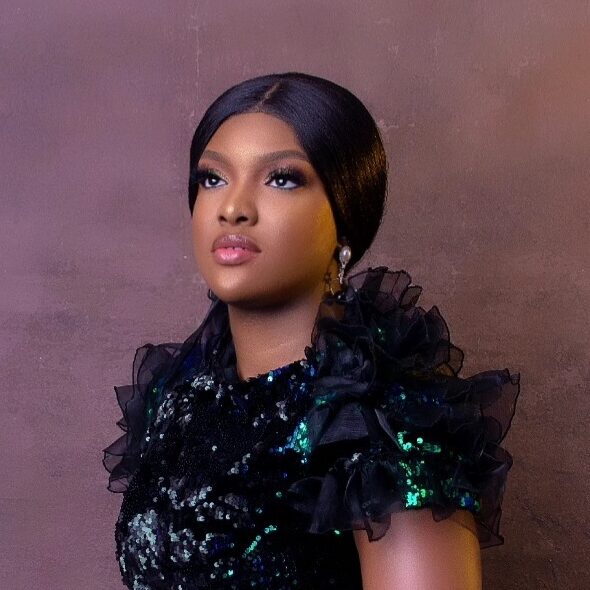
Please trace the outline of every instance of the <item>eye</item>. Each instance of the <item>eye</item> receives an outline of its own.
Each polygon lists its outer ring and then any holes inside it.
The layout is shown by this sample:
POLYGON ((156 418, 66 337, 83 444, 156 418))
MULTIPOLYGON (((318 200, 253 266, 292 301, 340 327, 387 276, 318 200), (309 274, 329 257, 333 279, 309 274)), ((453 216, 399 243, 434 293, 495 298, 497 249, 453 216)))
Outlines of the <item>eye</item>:
POLYGON ((195 176, 196 181, 202 188, 208 189, 215 188, 220 186, 226 182, 218 173, 211 169, 197 169, 195 176))
POLYGON ((275 170, 270 174, 269 179, 266 184, 270 185, 273 181, 277 183, 273 186, 285 190, 292 190, 304 185, 305 183, 305 178, 303 174, 294 168, 287 167, 285 168, 280 168, 275 170))

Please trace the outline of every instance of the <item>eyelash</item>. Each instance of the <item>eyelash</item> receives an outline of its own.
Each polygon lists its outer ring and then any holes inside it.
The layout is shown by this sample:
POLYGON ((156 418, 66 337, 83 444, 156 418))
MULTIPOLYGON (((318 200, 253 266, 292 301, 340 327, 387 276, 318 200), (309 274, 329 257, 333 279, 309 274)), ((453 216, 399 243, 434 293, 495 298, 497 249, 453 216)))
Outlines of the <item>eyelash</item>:
POLYGON ((208 188, 203 186, 203 182, 210 176, 215 176, 221 178, 219 174, 217 174, 214 170, 210 169, 197 169, 195 172, 195 182, 204 189, 208 188))
MULTIPOLYGON (((277 178, 282 177, 287 180, 296 183, 299 187, 305 185, 305 178, 303 174, 295 168, 288 166, 274 169, 269 176, 268 182, 276 179, 277 178)), ((285 190, 294 190, 293 188, 289 189, 282 187, 285 190)))
MULTIPOLYGON (((278 168, 272 171, 265 182, 267 184, 278 178, 283 178, 287 181, 293 182, 298 185, 292 188, 276 187, 285 190, 293 190, 306 184, 304 175, 296 169, 289 166, 278 168)), ((196 181, 200 186, 206 190, 217 187, 205 187, 203 184, 209 177, 213 176, 219 179, 225 180, 221 174, 215 170, 210 168, 204 169, 197 169, 195 176, 196 181)))

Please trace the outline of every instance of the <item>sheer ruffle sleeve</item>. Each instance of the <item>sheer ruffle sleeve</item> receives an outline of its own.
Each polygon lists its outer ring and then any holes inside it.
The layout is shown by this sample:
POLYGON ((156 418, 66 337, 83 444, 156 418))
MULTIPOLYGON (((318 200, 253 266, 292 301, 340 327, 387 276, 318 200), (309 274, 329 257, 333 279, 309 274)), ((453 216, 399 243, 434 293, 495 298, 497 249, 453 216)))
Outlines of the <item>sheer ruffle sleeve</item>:
POLYGON ((162 397, 163 385, 168 376, 168 372, 180 348, 180 344, 168 343, 156 345, 147 343, 136 350, 132 372, 132 384, 114 387, 118 404, 122 412, 122 418, 116 423, 125 433, 103 450, 103 464, 109 475, 108 489, 113 492, 124 492, 128 487, 137 469, 143 448, 144 436, 150 423, 154 418, 162 397))
POLYGON ((118 404, 122 412, 122 418, 116 423, 125 433, 103 450, 103 464, 109 475, 108 489, 113 492, 123 492, 127 490, 133 476, 137 470, 142 453, 145 449, 145 432, 156 417, 157 410, 163 400, 165 392, 184 378, 188 372, 200 367, 205 363, 210 366, 218 362, 213 353, 219 342, 228 332, 227 306, 218 299, 209 297, 211 303, 206 315, 201 324, 183 343, 169 342, 158 344, 147 343, 136 350, 132 370, 132 384, 118 386, 114 387, 118 404))
POLYGON ((434 520, 446 519, 457 509, 467 509, 474 515, 481 548, 504 543, 499 530, 503 492, 513 457, 500 444, 510 426, 520 388, 520 374, 511 374, 508 369, 484 371, 466 378, 459 377, 464 353, 450 342, 447 324, 435 306, 428 311, 416 305, 422 288, 410 285, 411 277, 404 271, 392 272, 383 266, 351 276, 344 300, 328 299, 324 301, 307 354, 318 366, 312 408, 305 421, 308 475, 289 486, 288 502, 302 517, 308 532, 321 533, 333 530, 366 529, 370 541, 380 539, 390 527, 392 512, 429 506, 434 520))

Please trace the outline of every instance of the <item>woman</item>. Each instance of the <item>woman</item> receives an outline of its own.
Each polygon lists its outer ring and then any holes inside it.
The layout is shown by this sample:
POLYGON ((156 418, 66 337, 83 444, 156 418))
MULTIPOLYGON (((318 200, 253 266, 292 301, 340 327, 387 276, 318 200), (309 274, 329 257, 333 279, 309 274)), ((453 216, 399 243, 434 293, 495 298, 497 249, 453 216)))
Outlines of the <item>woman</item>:
POLYGON ((212 588, 325 589, 389 590, 409 588, 471 590, 481 587, 480 548, 503 543, 499 530, 502 496, 512 456, 500 446, 512 418, 519 389, 519 374, 492 370, 465 378, 458 376, 464 354, 450 342, 446 324, 435 306, 427 312, 416 304, 421 291, 404 271, 373 268, 351 275, 350 270, 372 243, 383 216, 387 182, 385 153, 375 122, 361 102, 346 89, 320 78, 296 72, 252 78, 229 89, 208 108, 193 137, 190 160, 189 198, 196 263, 209 288, 210 308, 200 327, 182 344, 143 345, 135 354, 133 385, 115 388, 124 417, 118 424, 127 432, 104 451, 110 491, 125 493, 116 527, 117 555, 124 583, 135 590, 212 588))

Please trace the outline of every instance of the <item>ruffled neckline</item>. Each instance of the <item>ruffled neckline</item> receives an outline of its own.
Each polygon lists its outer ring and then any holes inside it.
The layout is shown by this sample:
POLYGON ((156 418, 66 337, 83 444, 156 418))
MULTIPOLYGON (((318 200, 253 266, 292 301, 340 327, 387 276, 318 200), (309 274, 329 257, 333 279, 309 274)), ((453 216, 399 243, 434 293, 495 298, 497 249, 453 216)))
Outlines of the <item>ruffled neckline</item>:
POLYGON ((233 377, 227 382, 247 387, 254 387, 261 382, 272 380, 277 377, 286 374, 293 374, 300 371, 301 365, 306 362, 306 358, 296 360, 272 369, 266 372, 245 378, 240 378, 235 365, 233 366, 232 371, 233 377))
POLYGON ((245 378, 240 377, 237 367, 235 352, 232 342, 230 343, 223 353, 224 359, 220 360, 216 368, 213 372, 213 376, 222 379, 227 384, 244 389, 256 388, 260 383, 277 379, 281 379, 284 375, 303 375, 308 366, 309 362, 308 358, 304 357, 273 368, 267 371, 245 378), (228 358, 232 360, 223 360, 228 358))
MULTIPOLYGON (((314 403, 307 420, 309 443, 320 455, 340 447, 356 437, 380 440, 390 449, 390 459, 373 459, 351 463, 335 461, 342 469, 327 472, 319 489, 317 476, 303 480, 292 487, 293 506, 308 517, 308 531, 316 533, 349 526, 354 522, 366 529, 371 539, 379 539, 389 527, 391 514, 401 503, 397 484, 383 482, 381 474, 398 461, 404 462, 405 452, 413 446, 403 437, 431 432, 443 436, 451 447, 464 450, 453 477, 439 496, 423 504, 410 489, 405 501, 408 507, 431 506, 435 521, 450 516, 458 506, 468 507, 474 496, 467 491, 472 485, 481 501, 476 520, 481 548, 504 543, 499 531, 502 498, 507 473, 512 464, 512 457, 500 444, 510 427, 520 389, 520 374, 511 374, 508 369, 487 371, 468 377, 459 377, 465 353, 451 342, 448 326, 436 305, 427 310, 417 304, 422 290, 405 270, 393 271, 383 265, 361 271, 349 277, 345 289, 334 296, 328 295, 320 303, 306 357, 316 372, 311 393, 314 403), (347 509, 342 510, 342 498, 346 498, 347 509)), ((231 356, 213 354, 212 369, 228 377, 236 373, 231 356)), ((227 307, 214 299, 213 308, 225 330, 220 332, 228 338, 227 307)), ((208 354, 207 339, 200 344, 205 360, 208 354)), ((231 338, 226 350, 232 351, 231 338)))
POLYGON ((311 345, 305 348, 305 357, 244 380, 239 378, 236 366, 236 358, 229 323, 227 305, 215 297, 206 319, 185 344, 185 356, 190 352, 195 356, 195 347, 199 348, 202 367, 216 377, 232 383, 246 382, 252 384, 266 379, 270 372, 293 367, 304 360, 317 366, 318 377, 339 378, 369 387, 378 379, 406 375, 430 377, 434 374, 458 376, 462 366, 464 355, 461 349, 451 343, 448 327, 436 306, 427 311, 416 305, 423 288, 412 284, 411 276, 405 270, 393 271, 384 266, 374 268, 370 267, 349 277, 345 288, 335 295, 327 294, 319 305, 311 338, 311 345))
MULTIPOLYGON (((475 485, 483 504, 477 519, 481 547, 502 543, 499 527, 504 481, 513 461, 510 454, 499 445, 510 427, 520 389, 518 373, 491 370, 464 378, 459 376, 465 354, 451 342, 447 324, 435 305, 428 311, 417 305, 422 290, 405 270, 393 271, 382 265, 350 275, 345 289, 336 295, 327 295, 320 304, 305 357, 313 377, 311 393, 314 403, 308 417, 309 447, 319 450, 339 449, 354 437, 382 441, 389 454, 387 459, 377 458, 368 462, 337 460, 340 470, 330 471, 321 478, 312 477, 293 487, 294 507, 307 515, 309 532, 319 533, 355 523, 370 532, 370 538, 380 538, 389 527, 389 516, 403 501, 395 484, 381 480, 388 469, 392 474, 413 444, 403 437, 415 435, 415 443, 427 431, 466 451, 445 491, 431 501, 436 521, 453 513, 447 499, 465 499, 465 486, 475 485)), ((245 380, 238 378, 226 304, 213 296, 208 312, 198 329, 182 344, 145 345, 137 351, 134 366, 134 385, 115 388, 124 417, 118 424, 128 433, 105 450, 105 466, 111 473, 112 492, 124 490, 138 465, 142 446, 142 433, 166 391, 186 379, 187 374, 199 373, 249 389, 276 373, 285 374, 301 365, 302 358, 245 380)))

